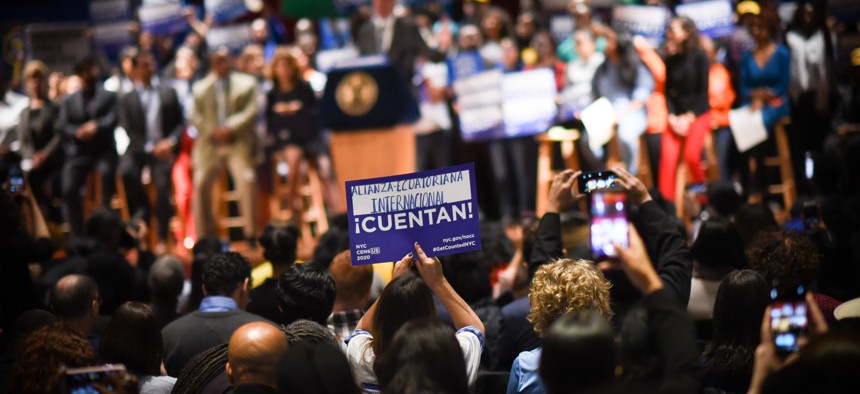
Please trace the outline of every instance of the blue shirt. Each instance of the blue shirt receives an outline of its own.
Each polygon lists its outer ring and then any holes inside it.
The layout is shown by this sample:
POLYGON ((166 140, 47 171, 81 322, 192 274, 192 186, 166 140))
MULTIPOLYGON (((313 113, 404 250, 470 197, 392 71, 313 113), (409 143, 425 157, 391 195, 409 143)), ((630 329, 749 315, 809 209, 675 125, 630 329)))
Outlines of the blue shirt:
POLYGON ((533 350, 521 352, 514 362, 512 366, 507 390, 507 394, 525 393, 526 394, 545 394, 546 391, 539 378, 538 371, 542 348, 537 348, 533 350))
POLYGON ((236 301, 230 297, 220 296, 209 296, 204 298, 201 302, 199 309, 202 312, 224 312, 238 309, 236 301))

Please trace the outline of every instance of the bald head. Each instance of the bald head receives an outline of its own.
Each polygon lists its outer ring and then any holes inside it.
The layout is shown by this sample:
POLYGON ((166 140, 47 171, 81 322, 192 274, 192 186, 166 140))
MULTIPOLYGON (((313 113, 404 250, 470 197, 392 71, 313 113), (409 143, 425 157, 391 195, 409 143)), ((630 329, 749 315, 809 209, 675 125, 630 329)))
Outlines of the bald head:
POLYGON ((86 276, 73 274, 62 277, 52 288, 50 299, 51 308, 56 316, 66 321, 86 335, 90 332, 97 319, 99 310, 99 292, 97 282, 86 276))
POLYGON ((231 382, 235 385, 246 384, 259 384, 277 388, 276 366, 281 356, 287 348, 287 338, 281 330, 269 323, 255 322, 246 324, 237 329, 231 337, 228 346, 228 361, 226 370, 231 382))

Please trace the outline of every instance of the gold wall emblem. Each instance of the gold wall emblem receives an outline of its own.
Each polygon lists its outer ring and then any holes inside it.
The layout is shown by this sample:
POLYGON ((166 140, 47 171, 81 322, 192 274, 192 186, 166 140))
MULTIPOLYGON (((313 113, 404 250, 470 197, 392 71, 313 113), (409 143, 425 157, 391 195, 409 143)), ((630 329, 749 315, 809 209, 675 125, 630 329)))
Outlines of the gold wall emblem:
POLYGON ((377 102, 378 96, 378 86, 376 82, 368 73, 361 71, 355 71, 348 74, 338 83, 335 94, 337 106, 346 114, 355 117, 363 116, 371 110, 377 102))

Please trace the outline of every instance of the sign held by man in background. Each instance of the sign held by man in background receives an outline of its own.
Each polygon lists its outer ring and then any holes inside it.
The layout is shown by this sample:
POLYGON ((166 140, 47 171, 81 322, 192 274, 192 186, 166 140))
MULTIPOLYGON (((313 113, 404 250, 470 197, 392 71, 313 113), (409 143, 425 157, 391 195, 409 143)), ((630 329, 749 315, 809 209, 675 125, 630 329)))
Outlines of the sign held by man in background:
POLYGON ((408 174, 352 181, 347 181, 346 185, 350 238, 353 265, 361 265, 397 261, 414 249, 414 243, 418 242, 430 257, 480 250, 481 246, 474 165, 470 164, 408 174))

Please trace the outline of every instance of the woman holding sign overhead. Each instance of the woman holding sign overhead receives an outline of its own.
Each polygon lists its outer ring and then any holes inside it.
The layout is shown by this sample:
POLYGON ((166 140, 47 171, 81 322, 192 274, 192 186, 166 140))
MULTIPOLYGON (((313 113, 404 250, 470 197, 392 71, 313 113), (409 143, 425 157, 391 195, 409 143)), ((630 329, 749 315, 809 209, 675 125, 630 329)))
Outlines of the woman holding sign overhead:
POLYGON ((702 183, 705 179, 705 173, 701 161, 701 153, 706 133, 710 132, 711 126, 710 108, 708 92, 710 63, 700 44, 699 32, 693 20, 687 17, 674 17, 667 28, 663 56, 666 67, 665 92, 669 114, 668 123, 668 132, 664 132, 662 137, 660 170, 658 183, 661 194, 670 201, 674 200, 676 176, 679 159, 683 153, 683 159, 688 168, 692 183, 702 183))

